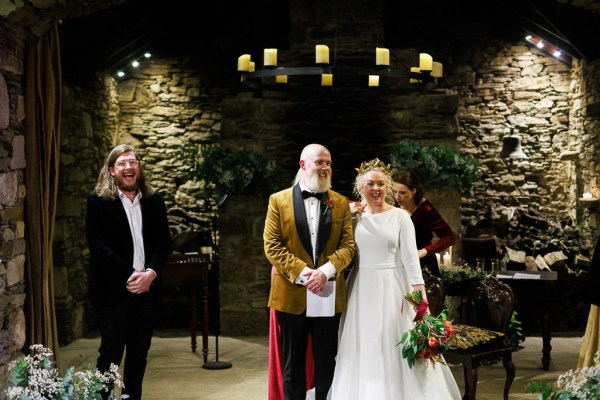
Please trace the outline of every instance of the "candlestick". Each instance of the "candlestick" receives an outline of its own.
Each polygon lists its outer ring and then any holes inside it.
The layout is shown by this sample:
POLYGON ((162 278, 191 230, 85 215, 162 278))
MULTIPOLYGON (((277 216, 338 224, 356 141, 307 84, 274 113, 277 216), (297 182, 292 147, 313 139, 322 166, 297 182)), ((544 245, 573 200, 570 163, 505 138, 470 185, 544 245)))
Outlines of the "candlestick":
POLYGON ((431 75, 434 77, 439 78, 443 77, 443 64, 439 62, 435 62, 435 60, 432 64, 432 70, 431 75))
POLYGON ((328 46, 324 45, 316 45, 315 48, 315 62, 318 64, 329 64, 329 50, 328 46))
POLYGON ((332 82, 333 76, 332 74, 322 74, 321 85, 322 86, 332 86, 332 82))
POLYGON ((444 265, 448 266, 452 264, 451 259, 451 258, 450 254, 445 254, 443 257, 443 265, 444 265))
MULTIPOLYGON (((410 70, 412 72, 420 73, 420 68, 418 67, 411 67, 410 70)), ((410 83, 421 83, 422 81, 418 79, 412 78, 410 79, 410 83)))
POLYGON ((379 66, 389 66, 390 62, 389 54, 389 49, 385 48, 381 48, 377 47, 376 50, 376 65, 379 66))
POLYGON ((419 58, 420 60, 419 67, 421 71, 432 71, 432 56, 426 53, 420 53, 419 58))
POLYGON ((242 54, 238 59, 238 65, 237 70, 240 71, 248 71, 249 69, 250 58, 251 58, 250 54, 242 54))
POLYGON ((276 76, 276 83, 287 84, 288 80, 286 79, 288 78, 287 75, 280 75, 276 76))
POLYGON ((263 65, 265 66, 269 66, 273 67, 277 66, 277 49, 271 48, 265 48, 264 51, 264 60, 263 65))
POLYGON ((379 75, 369 75, 368 86, 379 86, 379 75))

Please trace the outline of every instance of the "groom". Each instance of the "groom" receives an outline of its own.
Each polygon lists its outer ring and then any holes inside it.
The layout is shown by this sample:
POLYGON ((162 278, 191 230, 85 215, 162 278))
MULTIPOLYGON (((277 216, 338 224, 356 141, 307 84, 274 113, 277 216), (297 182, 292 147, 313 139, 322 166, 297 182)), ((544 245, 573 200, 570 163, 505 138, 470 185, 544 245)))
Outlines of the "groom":
POLYGON ((264 231, 264 247, 266 256, 276 269, 272 280, 268 306, 277 310, 283 356, 283 387, 285 400, 304 400, 306 396, 305 364, 308 338, 310 333, 312 343, 315 370, 316 400, 325 400, 332 381, 337 350, 338 330, 341 312, 347 307, 347 298, 342 271, 348 266, 354 254, 354 245, 351 215, 347 198, 331 190, 331 154, 323 145, 311 144, 303 149, 300 158, 299 182, 292 187, 270 196, 264 231), (307 317, 307 291, 322 295, 328 281, 335 281, 335 306, 330 316, 307 317))

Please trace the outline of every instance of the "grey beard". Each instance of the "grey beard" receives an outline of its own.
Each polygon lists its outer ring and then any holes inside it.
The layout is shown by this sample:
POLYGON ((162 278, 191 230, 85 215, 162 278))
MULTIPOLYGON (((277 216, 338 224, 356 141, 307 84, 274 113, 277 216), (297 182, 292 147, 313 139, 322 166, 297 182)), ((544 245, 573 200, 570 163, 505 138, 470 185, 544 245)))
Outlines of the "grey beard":
POLYGON ((318 174, 311 174, 307 176, 306 183, 307 188, 311 191, 316 192, 324 192, 331 188, 331 175, 328 175, 326 181, 320 181, 318 174))

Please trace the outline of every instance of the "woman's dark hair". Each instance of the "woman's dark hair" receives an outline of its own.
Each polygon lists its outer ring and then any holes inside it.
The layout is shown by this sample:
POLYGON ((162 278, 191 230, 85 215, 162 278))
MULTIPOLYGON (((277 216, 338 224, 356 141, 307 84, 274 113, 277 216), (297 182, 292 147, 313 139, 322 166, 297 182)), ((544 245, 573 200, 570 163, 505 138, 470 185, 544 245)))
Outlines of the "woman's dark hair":
POLYGON ((411 190, 416 189, 416 191, 413 197, 416 204, 419 205, 423 197, 424 193, 423 186, 418 176, 414 172, 407 170, 403 170, 394 173, 392 178, 395 183, 399 183, 405 185, 411 190))

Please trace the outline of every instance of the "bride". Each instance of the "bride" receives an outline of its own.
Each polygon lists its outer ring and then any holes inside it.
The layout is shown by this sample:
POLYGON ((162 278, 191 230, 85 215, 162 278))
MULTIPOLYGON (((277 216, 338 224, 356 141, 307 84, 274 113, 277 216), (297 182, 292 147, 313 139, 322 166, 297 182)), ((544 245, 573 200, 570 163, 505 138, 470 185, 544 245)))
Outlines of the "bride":
POLYGON ((332 400, 365 400, 434 399, 445 400, 461 398, 458 387, 449 368, 441 363, 433 367, 419 360, 411 370, 401 354, 402 347, 397 345, 404 333, 414 326, 414 309, 403 297, 412 290, 422 290, 424 300, 426 295, 415 239, 414 227, 409 214, 404 210, 394 207, 391 195, 392 180, 390 168, 377 159, 360 165, 354 187, 355 194, 362 199, 363 206, 357 204, 355 239, 360 256, 359 264, 351 273, 348 280, 348 309, 342 316, 339 335, 339 345, 333 382, 329 395, 332 400))

